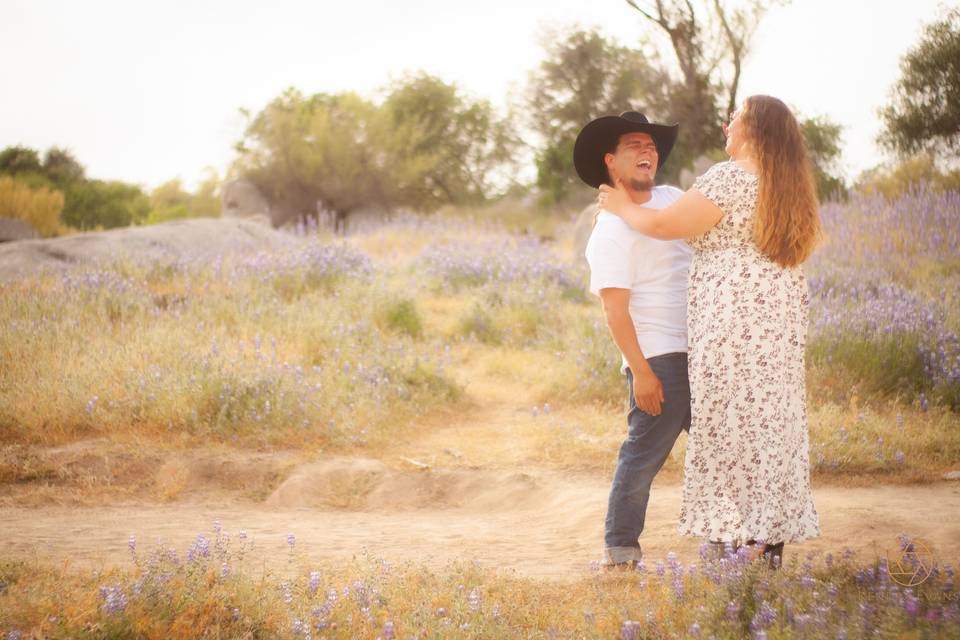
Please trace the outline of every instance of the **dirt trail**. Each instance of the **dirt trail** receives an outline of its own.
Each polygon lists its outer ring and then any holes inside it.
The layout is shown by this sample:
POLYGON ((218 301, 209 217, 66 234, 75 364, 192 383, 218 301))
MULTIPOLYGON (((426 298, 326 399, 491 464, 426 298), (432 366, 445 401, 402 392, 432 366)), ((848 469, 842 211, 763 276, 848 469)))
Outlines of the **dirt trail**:
MULTIPOLYGON (((76 563, 128 563, 128 537, 135 535, 141 550, 150 549, 159 540, 182 551, 200 532, 210 536, 215 518, 233 535, 244 529, 256 545, 256 557, 281 562, 288 558, 287 533, 294 533, 298 558, 322 562, 348 558, 366 551, 393 563, 416 561, 439 567, 453 560, 471 560, 529 577, 563 579, 581 576, 600 555, 609 478, 605 475, 562 472, 527 465, 525 451, 539 442, 526 431, 531 403, 519 392, 470 370, 467 388, 476 408, 450 418, 444 425, 425 429, 423 436, 383 460, 337 457, 301 464, 263 501, 224 496, 223 492, 194 493, 190 499, 168 504, 142 503, 92 507, 0 507, 0 557, 37 555, 46 559, 70 559, 76 563)), ((928 540, 939 555, 954 562, 960 557, 960 482, 928 485, 851 488, 816 486, 814 492, 823 534, 820 538, 791 547, 787 553, 839 552, 848 546, 869 558, 887 551, 901 532, 928 540)), ((688 560, 696 557, 699 541, 675 534, 682 488, 677 480, 662 479, 654 484, 642 544, 646 557, 659 560, 672 550, 688 560)))
MULTIPOLYGON (((542 472, 516 473, 484 488, 484 473, 465 470, 446 475, 430 472, 388 477, 370 493, 380 496, 358 510, 330 509, 316 494, 288 487, 263 504, 184 503, 167 505, 135 505, 88 508, 60 507, 0 509, 0 556, 36 553, 47 558, 70 558, 77 563, 127 562, 127 538, 135 534, 142 549, 151 547, 159 539, 183 551, 199 532, 211 536, 214 518, 233 535, 245 529, 263 558, 280 562, 289 555, 286 534, 295 533, 297 554, 315 561, 348 558, 365 550, 390 562, 421 561, 438 567, 452 560, 469 559, 531 577, 550 578, 576 577, 588 571, 590 561, 599 557, 607 484, 599 479, 542 472), (416 487, 427 492, 448 481, 446 495, 437 502, 447 508, 410 504, 392 509, 386 507, 387 495, 416 487)), ((956 562, 960 543, 960 487, 943 483, 925 487, 817 488, 814 495, 821 518, 822 537, 791 547, 794 554, 814 550, 838 552, 848 546, 869 557, 886 551, 901 532, 927 539, 939 555, 956 562)), ((654 485, 642 544, 647 558, 663 558, 671 549, 689 560, 696 556, 699 542, 675 535, 681 492, 680 484, 654 485)), ((301 481, 324 474, 315 468, 300 476, 301 481)))

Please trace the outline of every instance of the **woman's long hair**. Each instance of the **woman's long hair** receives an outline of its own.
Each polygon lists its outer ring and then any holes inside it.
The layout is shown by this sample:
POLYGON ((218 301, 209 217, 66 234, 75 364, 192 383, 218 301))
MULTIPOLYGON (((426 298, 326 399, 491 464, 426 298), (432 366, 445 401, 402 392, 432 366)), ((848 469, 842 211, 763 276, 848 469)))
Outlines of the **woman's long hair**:
POLYGON ((756 95, 747 98, 743 115, 748 142, 753 146, 759 166, 759 197, 754 221, 753 236, 760 251, 775 263, 785 267, 799 265, 809 257, 821 237, 821 229, 815 180, 805 141, 798 122, 787 106, 781 100, 768 96, 756 95))

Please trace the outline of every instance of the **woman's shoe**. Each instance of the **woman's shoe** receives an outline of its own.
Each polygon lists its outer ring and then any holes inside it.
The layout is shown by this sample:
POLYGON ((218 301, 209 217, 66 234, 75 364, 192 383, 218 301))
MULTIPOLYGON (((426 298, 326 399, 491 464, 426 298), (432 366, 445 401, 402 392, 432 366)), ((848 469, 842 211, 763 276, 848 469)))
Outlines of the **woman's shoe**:
POLYGON ((762 555, 768 561, 768 566, 772 569, 779 569, 782 563, 782 558, 784 543, 782 542, 775 544, 764 544, 762 555))

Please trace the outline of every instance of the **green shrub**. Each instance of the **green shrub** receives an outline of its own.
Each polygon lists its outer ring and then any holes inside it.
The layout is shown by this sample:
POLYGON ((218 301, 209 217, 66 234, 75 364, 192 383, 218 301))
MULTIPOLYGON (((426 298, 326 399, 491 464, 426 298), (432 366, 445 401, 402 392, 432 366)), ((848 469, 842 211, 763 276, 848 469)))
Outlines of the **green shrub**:
POLYGON ((423 337, 423 321, 414 300, 405 298, 388 302, 380 311, 378 319, 381 325, 393 331, 416 338, 423 337))

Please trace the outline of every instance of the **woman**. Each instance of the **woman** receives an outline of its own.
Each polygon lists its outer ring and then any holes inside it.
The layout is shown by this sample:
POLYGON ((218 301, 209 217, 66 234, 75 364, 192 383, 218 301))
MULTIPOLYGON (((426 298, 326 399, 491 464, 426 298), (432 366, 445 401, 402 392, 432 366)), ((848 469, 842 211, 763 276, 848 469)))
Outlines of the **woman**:
POLYGON ((796 119, 782 101, 766 96, 750 96, 724 128, 729 161, 719 163, 695 181, 693 188, 667 209, 649 211, 631 202, 622 187, 600 186, 599 204, 645 235, 665 240, 685 238, 694 249, 688 292, 689 373, 693 415, 685 462, 683 499, 678 529, 682 535, 705 536, 709 541, 752 545, 774 565, 781 560, 783 545, 818 536, 820 531, 809 482, 809 446, 805 396, 804 350, 807 326, 808 290, 801 266, 821 236, 814 180, 804 140, 796 119))

